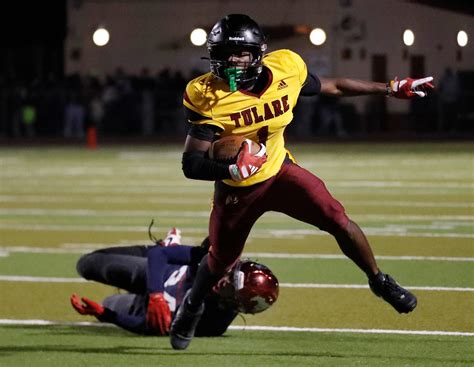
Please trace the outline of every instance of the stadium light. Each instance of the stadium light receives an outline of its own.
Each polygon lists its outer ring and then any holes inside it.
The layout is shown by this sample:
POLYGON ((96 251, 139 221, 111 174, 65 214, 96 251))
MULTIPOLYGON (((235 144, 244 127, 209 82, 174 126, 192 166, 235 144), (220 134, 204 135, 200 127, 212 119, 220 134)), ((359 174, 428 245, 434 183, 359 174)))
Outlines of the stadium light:
POLYGON ((326 39, 327 38, 326 33, 323 29, 319 28, 316 28, 311 31, 309 36, 310 42, 314 45, 319 46, 325 43, 326 39))
POLYGON ((207 40, 207 34, 205 30, 201 28, 196 28, 191 32, 190 37, 191 43, 196 46, 201 46, 205 44, 207 40))
POLYGON ((457 37, 457 42, 460 47, 464 47, 467 45, 468 41, 468 36, 466 32, 462 30, 458 32, 457 37))
POLYGON ((410 29, 406 29, 403 33, 403 41, 406 46, 412 46, 414 43, 415 37, 414 33, 410 29))
POLYGON ((94 33, 92 38, 95 45, 100 47, 104 46, 108 43, 110 39, 110 35, 107 29, 103 28, 104 27, 99 27, 94 33))

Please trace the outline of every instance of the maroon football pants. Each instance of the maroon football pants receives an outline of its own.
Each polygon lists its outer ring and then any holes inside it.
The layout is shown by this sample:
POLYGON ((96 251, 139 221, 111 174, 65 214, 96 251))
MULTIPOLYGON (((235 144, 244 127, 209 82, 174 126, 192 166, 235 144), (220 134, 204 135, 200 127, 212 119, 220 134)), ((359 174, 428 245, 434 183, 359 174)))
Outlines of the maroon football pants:
POLYGON ((209 260, 209 269, 216 274, 223 273, 233 265, 241 255, 247 238, 253 225, 260 216, 269 210, 284 213, 296 219, 313 225, 332 234, 339 230, 347 227, 349 220, 342 205, 332 197, 322 180, 310 172, 293 163, 285 162, 277 175, 261 183, 247 187, 232 187, 221 182, 216 182, 215 187, 213 207, 210 218, 209 229, 209 235, 211 246, 209 260))

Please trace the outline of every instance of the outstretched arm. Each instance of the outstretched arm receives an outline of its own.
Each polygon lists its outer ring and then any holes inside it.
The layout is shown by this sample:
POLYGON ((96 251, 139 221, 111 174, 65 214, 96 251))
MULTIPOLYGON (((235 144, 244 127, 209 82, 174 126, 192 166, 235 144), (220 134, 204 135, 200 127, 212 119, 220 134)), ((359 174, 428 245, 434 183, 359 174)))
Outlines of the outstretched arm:
POLYGON ((320 78, 321 82, 321 93, 334 96, 348 96, 371 95, 381 95, 392 96, 396 98, 407 99, 419 97, 425 97, 434 86, 430 83, 434 77, 428 77, 419 79, 406 78, 399 80, 396 78, 385 84, 383 83, 344 78, 320 78))
POLYGON ((354 79, 344 78, 320 78, 321 84, 321 93, 323 94, 335 96, 347 96, 368 95, 372 94, 385 95, 387 94, 387 85, 384 83, 373 82, 354 79))

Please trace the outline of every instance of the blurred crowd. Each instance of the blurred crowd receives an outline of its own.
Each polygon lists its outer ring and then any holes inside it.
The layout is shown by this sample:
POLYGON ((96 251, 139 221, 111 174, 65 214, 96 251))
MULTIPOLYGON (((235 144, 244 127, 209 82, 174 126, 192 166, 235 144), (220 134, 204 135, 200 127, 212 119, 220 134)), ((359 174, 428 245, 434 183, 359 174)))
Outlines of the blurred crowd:
POLYGON ((102 79, 92 76, 71 75, 63 78, 58 78, 53 75, 27 83, 18 81, 5 81, 1 87, 1 96, 0 113, 1 119, 0 134, 10 137, 61 136, 68 138, 83 138, 88 127, 95 127, 101 134, 113 136, 153 135, 158 134, 173 135, 184 129, 182 106, 182 97, 186 82, 185 77, 180 73, 166 69, 153 76, 146 68, 138 75, 128 75, 121 69, 117 69, 115 73, 102 79))
MULTIPOLYGON (((92 76, 72 75, 60 78, 51 75, 28 83, 17 80, 0 79, 0 136, 8 138, 46 136, 59 136, 72 139, 80 139, 84 137, 88 128, 93 127, 103 136, 182 136, 185 130, 182 96, 187 81, 202 72, 195 70, 188 75, 164 69, 153 75, 146 68, 138 75, 131 75, 119 68, 115 73, 102 79, 92 76)), ((473 95, 463 95, 457 73, 448 68, 437 82, 436 92, 429 98, 411 102, 410 113, 405 119, 388 115, 386 109, 386 99, 379 97, 368 97, 363 114, 358 113, 349 99, 339 99, 324 97, 301 98, 295 110, 295 119, 299 122, 289 126, 288 133, 297 137, 306 138, 310 136, 335 136, 341 138, 390 132, 395 134, 404 130, 422 133, 455 134, 467 130, 462 126, 463 110, 469 116, 473 104, 465 101, 472 100, 473 95)), ((472 133, 472 120, 467 129, 472 133)))

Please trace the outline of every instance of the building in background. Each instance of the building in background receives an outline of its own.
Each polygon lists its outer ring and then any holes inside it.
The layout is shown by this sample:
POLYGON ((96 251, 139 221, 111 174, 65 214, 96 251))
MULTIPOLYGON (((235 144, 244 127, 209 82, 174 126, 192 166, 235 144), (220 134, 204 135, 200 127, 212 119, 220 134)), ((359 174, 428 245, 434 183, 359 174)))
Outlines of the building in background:
MULTIPOLYGON (((231 2, 223 0, 162 0, 156 1, 134 0, 57 0, 35 5, 19 0, 15 4, 16 14, 22 16, 18 45, 14 38, 2 40, 8 51, 1 64, 4 79, 26 83, 32 99, 38 103, 37 134, 49 134, 63 131, 61 110, 67 99, 62 95, 78 94, 85 104, 103 112, 98 122, 93 112, 89 112, 88 121, 96 125, 105 134, 178 134, 182 132, 181 95, 186 79, 208 70, 208 62, 200 58, 207 55, 206 46, 194 46, 190 40, 191 31, 197 27, 208 31, 216 20, 229 13, 245 13, 256 19, 268 33, 270 50, 289 47, 302 55, 311 71, 320 76, 343 76, 387 82, 392 77, 434 75, 436 84, 448 67, 458 76, 460 87, 457 126, 459 130, 472 129, 474 88, 474 15, 468 1, 420 1, 390 0, 272 0, 231 2), (311 43, 309 37, 312 29, 325 36, 311 43), (459 41, 461 30, 467 36, 459 41)), ((439 128, 439 104, 436 93, 430 100, 410 103, 393 99, 366 97, 342 100, 339 106, 345 129, 351 134, 373 134, 412 131, 421 133, 444 130, 439 128), (409 112, 413 118, 408 123, 405 117, 409 112)), ((26 86, 8 84, 8 92, 3 88, 0 107, 0 134, 10 135, 9 125, 17 88, 26 86)), ((317 124, 317 99, 301 104, 299 115, 312 115, 310 120, 317 124)), ((315 133, 319 130, 306 120, 304 130, 294 128, 295 135, 306 136, 308 132, 315 133)))

